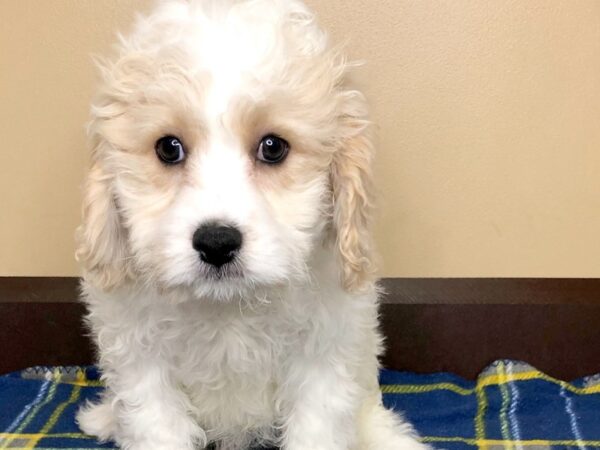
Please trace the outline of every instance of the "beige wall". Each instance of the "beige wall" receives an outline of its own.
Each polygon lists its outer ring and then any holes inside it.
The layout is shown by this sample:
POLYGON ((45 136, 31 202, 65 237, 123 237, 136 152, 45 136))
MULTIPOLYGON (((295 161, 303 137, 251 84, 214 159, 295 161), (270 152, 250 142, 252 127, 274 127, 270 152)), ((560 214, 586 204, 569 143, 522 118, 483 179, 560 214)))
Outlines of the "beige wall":
MULTIPOLYGON (((385 276, 547 276, 600 277, 600 0, 565 0, 491 1, 309 0, 337 41, 349 39, 350 56, 369 61, 361 73, 381 134, 376 176, 383 196, 377 238, 385 260, 385 276)), ((88 54, 106 51, 116 29, 125 29, 135 9, 148 9, 150 0, 5 0, 0 2, 0 123, 0 275, 76 275, 72 235, 79 218, 80 185, 86 159, 83 128, 95 76, 88 54)))

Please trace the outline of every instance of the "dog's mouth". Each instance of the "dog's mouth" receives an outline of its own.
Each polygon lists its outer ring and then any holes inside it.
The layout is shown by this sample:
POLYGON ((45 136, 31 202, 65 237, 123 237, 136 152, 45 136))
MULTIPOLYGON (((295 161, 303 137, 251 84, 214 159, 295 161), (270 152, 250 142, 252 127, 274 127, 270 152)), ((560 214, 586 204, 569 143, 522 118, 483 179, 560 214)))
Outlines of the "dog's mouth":
POLYGON ((244 269, 241 263, 230 262, 219 267, 204 265, 192 286, 195 299, 221 302, 238 301, 242 300, 249 301, 256 298, 257 292, 262 292, 263 286, 256 282, 248 271, 244 269))
POLYGON ((243 269, 237 260, 232 262, 222 265, 218 267, 210 265, 205 265, 205 269, 203 274, 205 279, 212 281, 225 281, 234 279, 237 280, 244 278, 244 273, 243 269))

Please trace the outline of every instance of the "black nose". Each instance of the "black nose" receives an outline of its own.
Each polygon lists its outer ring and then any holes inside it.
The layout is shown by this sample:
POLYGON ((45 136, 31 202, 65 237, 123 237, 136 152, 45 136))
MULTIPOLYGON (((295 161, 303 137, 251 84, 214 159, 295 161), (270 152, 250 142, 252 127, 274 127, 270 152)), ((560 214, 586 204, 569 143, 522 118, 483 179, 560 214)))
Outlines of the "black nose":
POLYGON ((237 228, 229 226, 210 224, 199 227, 195 232, 192 241, 194 249, 199 252, 201 260, 216 267, 220 267, 234 259, 242 243, 242 236, 240 232, 237 228))

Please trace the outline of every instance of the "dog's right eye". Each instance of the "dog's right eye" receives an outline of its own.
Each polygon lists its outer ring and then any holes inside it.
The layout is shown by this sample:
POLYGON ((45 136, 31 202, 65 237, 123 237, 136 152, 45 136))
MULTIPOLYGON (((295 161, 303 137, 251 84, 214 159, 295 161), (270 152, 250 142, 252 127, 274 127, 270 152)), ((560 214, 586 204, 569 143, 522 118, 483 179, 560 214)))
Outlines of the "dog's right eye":
POLYGON ((184 160, 185 156, 185 150, 183 145, 177 137, 171 136, 166 136, 159 139, 156 143, 155 147, 156 153, 160 160, 167 164, 177 164, 184 160))

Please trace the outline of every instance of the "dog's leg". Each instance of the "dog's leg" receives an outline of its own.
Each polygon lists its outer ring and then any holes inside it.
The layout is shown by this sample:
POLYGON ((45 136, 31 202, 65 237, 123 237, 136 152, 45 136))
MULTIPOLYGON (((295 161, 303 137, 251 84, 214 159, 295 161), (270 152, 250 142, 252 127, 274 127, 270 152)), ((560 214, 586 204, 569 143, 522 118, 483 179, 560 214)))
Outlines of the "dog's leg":
POLYGON ((108 387, 114 400, 97 405, 84 407, 78 417, 83 430, 94 434, 105 440, 112 437, 123 450, 191 450, 198 447, 203 448, 206 443, 205 433, 187 413, 189 409, 189 402, 185 395, 174 386, 165 370, 161 370, 158 362, 145 361, 137 364, 129 364, 120 372, 111 371, 107 376, 108 387), (116 419, 120 427, 106 427, 116 419), (111 428, 110 433, 105 432, 111 428))
POLYGON ((95 436, 102 442, 114 439, 117 433, 117 421, 112 406, 112 397, 105 394, 102 399, 97 403, 88 402, 78 411, 76 421, 83 432, 91 436, 95 436))
POLYGON ((429 450, 428 446, 420 442, 411 426, 401 420, 399 416, 381 406, 379 392, 368 396, 361 406, 361 400, 366 398, 364 390, 353 381, 342 374, 335 375, 330 371, 318 369, 313 371, 312 375, 308 375, 303 386, 299 391, 297 401, 292 407, 293 411, 287 422, 284 438, 283 450, 429 450))
POLYGON ((333 367, 326 362, 320 363, 303 363, 299 361, 292 369, 293 373, 289 389, 295 391, 289 407, 289 415, 286 419, 285 424, 282 450, 355 450, 357 443, 356 418, 360 404, 359 399, 362 389, 350 379, 344 367, 333 367))
POLYGON ((427 450, 431 448, 417 439, 416 433, 410 424, 402 420, 401 416, 389 410, 385 409, 381 402, 381 397, 380 393, 376 393, 364 402, 358 420, 359 442, 358 450, 427 450))

